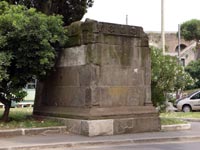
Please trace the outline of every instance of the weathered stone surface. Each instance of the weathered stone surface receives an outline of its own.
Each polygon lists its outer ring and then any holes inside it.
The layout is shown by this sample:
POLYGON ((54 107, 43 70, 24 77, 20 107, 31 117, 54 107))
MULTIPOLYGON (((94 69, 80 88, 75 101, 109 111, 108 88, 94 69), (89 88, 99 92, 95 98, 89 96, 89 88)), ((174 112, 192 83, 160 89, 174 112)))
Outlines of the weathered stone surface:
POLYGON ((103 85, 110 86, 127 86, 129 82, 128 74, 129 69, 125 67, 117 66, 116 67, 110 66, 106 66, 102 68, 101 68, 100 72, 101 72, 100 80, 98 85, 101 86, 105 86, 103 85))
POLYGON ((66 126, 68 131, 73 132, 71 133, 79 134, 87 136, 92 136, 109 135, 131 133, 143 132, 158 131, 156 130, 160 129, 160 122, 159 118, 153 117, 134 117, 136 118, 132 118, 112 119, 89 120, 73 119, 64 119, 63 117, 62 121, 66 126))
POLYGON ((82 135, 91 136, 107 135, 113 135, 113 121, 112 119, 109 119, 105 120, 85 120, 80 123, 82 123, 81 126, 81 133, 82 135))
POLYGON ((86 92, 86 96, 85 100, 86 106, 91 107, 93 106, 98 107, 100 106, 101 94, 101 89, 95 86, 91 86, 93 87, 88 88, 86 92))
POLYGON ((138 127, 135 125, 136 123, 133 118, 127 118, 125 119, 115 120, 114 123, 114 133, 116 134, 131 133, 138 127))
POLYGON ((145 87, 145 104, 144 102, 145 106, 147 104, 151 104, 152 103, 151 100, 151 86, 149 85, 145 87))
POLYGON ((53 85, 53 87, 58 86, 79 86, 79 67, 61 67, 56 69, 56 73, 51 74, 50 78, 45 85, 50 84, 51 88, 53 85))
POLYGON ((48 91, 48 93, 46 93, 46 97, 47 98, 43 99, 43 105, 53 106, 60 107, 66 106, 77 107, 85 106, 85 99, 86 95, 85 94, 86 88, 84 87, 75 87, 61 86, 58 86, 54 87, 48 87, 44 90, 48 91))
POLYGON ((89 20, 83 23, 77 22, 68 27, 69 35, 69 40, 68 47, 60 51, 58 60, 56 64, 56 71, 53 72, 46 81, 38 84, 34 114, 39 115, 48 115, 60 117, 73 118, 71 121, 69 118, 68 130, 75 133, 91 136, 117 134, 159 130, 159 121, 155 108, 152 107, 151 98, 151 66, 150 51, 148 43, 148 37, 143 31, 141 27, 120 25, 108 23, 103 23, 91 20, 89 20), (150 126, 147 126, 145 120, 149 122, 150 126), (72 120, 75 118, 79 120, 72 120))
POLYGON ((66 126, 67 131, 71 132, 72 133, 78 134, 82 134, 81 128, 82 124, 81 125, 81 120, 75 119, 64 119, 63 122, 66 126))
POLYGON ((62 51, 62 55, 60 55, 59 62, 58 60, 57 67, 77 66, 84 65, 86 64, 86 54, 85 49, 86 49, 85 45, 80 45, 82 46, 71 47, 73 48, 67 48, 62 51))
POLYGON ((151 117, 153 118, 149 117, 139 118, 135 117, 137 118, 132 118, 118 119, 114 120, 114 134, 132 133, 143 132, 157 131, 160 127, 160 120, 157 118, 151 117))

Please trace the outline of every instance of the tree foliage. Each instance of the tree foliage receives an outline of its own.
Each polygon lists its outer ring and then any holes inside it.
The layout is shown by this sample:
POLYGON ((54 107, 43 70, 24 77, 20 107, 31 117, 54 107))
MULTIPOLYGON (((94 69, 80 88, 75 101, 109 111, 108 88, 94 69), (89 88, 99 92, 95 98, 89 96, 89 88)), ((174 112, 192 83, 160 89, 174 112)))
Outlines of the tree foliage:
POLYGON ((170 56, 166 56, 162 55, 162 51, 161 50, 151 46, 152 69, 151 67, 152 73, 151 85, 152 91, 152 100, 154 105, 156 106, 164 104, 166 97, 166 93, 176 91, 180 89, 183 89, 194 82, 190 75, 184 71, 184 68, 178 64, 177 58, 170 56))
POLYGON ((56 54, 56 49, 61 47, 66 41, 66 35, 63 26, 62 16, 47 16, 44 14, 36 12, 34 8, 28 9, 24 6, 20 5, 10 5, 4 1, 0 3, 0 100, 5 106, 5 111, 3 117, 4 121, 8 119, 9 109, 11 105, 11 101, 20 101, 25 96, 25 92, 22 91, 22 88, 35 77, 39 79, 47 75, 49 71, 53 68, 55 62, 56 54))
POLYGON ((191 76, 193 78, 197 80, 192 86, 189 87, 194 89, 195 88, 200 88, 200 59, 196 60, 198 61, 193 61, 188 64, 185 69, 185 71, 189 73, 191 76))
MULTIPOLYGON (((196 49, 199 51, 200 45, 199 46, 200 36, 200 20, 194 19, 187 21, 182 24, 181 27, 181 34, 184 38, 184 39, 189 41, 190 40, 195 40, 197 43, 196 49)), ((188 64, 185 69, 185 71, 189 73, 193 79, 196 79, 196 81, 193 85, 186 87, 189 88, 200 88, 200 60, 196 60, 198 61, 193 61, 188 64)))
POLYGON ((92 6, 93 2, 93 0, 5 0, 12 4, 22 4, 28 7, 28 8, 33 7, 42 12, 48 15, 57 14, 62 15, 64 18, 65 25, 69 25, 71 23, 75 21, 78 21, 82 19, 83 15, 87 12, 87 8, 92 6))
POLYGON ((182 24, 181 25, 181 34, 184 38, 184 39, 188 41, 192 40, 196 40, 198 43, 200 39, 200 20, 194 19, 191 20, 187 21, 182 24))

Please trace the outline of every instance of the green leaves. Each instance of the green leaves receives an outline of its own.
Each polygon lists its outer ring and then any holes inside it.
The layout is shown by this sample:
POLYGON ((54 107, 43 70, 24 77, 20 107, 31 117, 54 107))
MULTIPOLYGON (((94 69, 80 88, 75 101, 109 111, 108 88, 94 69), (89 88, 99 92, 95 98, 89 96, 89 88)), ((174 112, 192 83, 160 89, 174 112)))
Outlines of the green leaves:
POLYGON ((199 41, 200 39, 200 20, 194 19, 187 21, 182 24, 181 27, 181 34, 184 38, 186 40, 191 41, 189 40, 194 40, 199 41))
POLYGON ((56 50, 61 48, 65 44, 67 39, 66 35, 66 31, 63 26, 62 16, 48 16, 39 12, 32 8, 28 10, 25 6, 17 5, 9 5, 4 1, 0 3, 0 86, 0 93, 5 93, 1 95, 8 95, 4 98, 15 100, 22 99, 24 93, 19 91, 34 77, 38 78, 38 79, 42 78, 48 74, 54 66, 56 57, 56 50))
POLYGON ((75 21, 78 21, 82 19, 83 15, 87 12, 87 8, 92 7, 93 3, 93 0, 61 0, 63 1, 57 0, 11 0, 5 0, 8 2, 12 4, 16 4, 19 5, 19 4, 27 6, 29 8, 33 7, 35 8, 39 11, 44 13, 48 15, 57 14, 61 15, 63 16, 63 20, 66 26, 67 25, 68 25, 75 21))
POLYGON ((199 88, 200 86, 200 60, 196 60, 198 61, 193 61, 189 63, 187 67, 185 68, 186 72, 188 72, 192 77, 192 78, 196 79, 195 85, 194 83, 191 87, 190 85, 190 88, 199 88))
POLYGON ((178 64, 178 61, 176 57, 162 55, 162 51, 161 50, 151 46, 152 69, 151 67, 152 73, 152 85, 151 83, 152 91, 152 97, 154 105, 157 105, 158 103, 162 104, 161 103, 165 102, 165 94, 169 92, 176 91, 180 89, 184 89, 185 87, 194 83, 194 81, 190 75, 186 72, 185 72, 183 67, 178 64))
POLYGON ((12 57, 11 53, 4 52, 0 52, 0 82, 5 79, 8 79, 9 75, 7 72, 7 70, 10 65, 12 57))

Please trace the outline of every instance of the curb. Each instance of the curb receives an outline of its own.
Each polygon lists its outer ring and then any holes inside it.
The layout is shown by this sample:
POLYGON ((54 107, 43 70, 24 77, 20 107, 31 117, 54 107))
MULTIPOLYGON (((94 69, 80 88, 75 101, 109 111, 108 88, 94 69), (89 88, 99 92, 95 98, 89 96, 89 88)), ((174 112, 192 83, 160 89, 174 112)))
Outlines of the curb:
MULTIPOLYGON (((55 127, 50 127, 34 128, 22 128, 16 129, 4 130, 0 130, 0 137, 17 136, 32 135, 36 135, 40 134, 44 135, 49 134, 62 134, 67 132, 67 127, 65 126, 59 126, 55 127)), ((173 131, 186 130, 191 129, 191 124, 187 123, 187 124, 168 125, 162 125, 161 127, 161 131, 173 131)))
POLYGON ((196 118, 179 118, 182 120, 190 122, 200 122, 200 119, 196 118))
POLYGON ((21 128, 17 129, 3 130, 0 131, 0 137, 16 136, 32 135, 36 135, 41 134, 45 135, 50 134, 56 134, 60 133, 58 134, 65 133, 66 131, 66 126, 60 126, 56 127, 50 127, 34 128, 21 128))
POLYGON ((161 127, 161 131, 176 131, 183 130, 187 130, 191 129, 191 124, 187 123, 188 124, 184 124, 170 125, 162 125, 161 127))
POLYGON ((156 143, 171 142, 194 141, 200 141, 200 136, 186 136, 184 137, 164 137, 166 138, 160 137, 153 138, 139 139, 134 139, 116 140, 111 140, 103 141, 105 140, 97 141, 92 141, 76 142, 72 142, 64 143, 66 142, 60 143, 42 144, 33 145, 25 146, 19 146, 15 147, 15 146, 12 147, 0 148, 0 150, 36 150, 40 149, 61 148, 70 148, 83 147, 94 146, 111 145, 129 144, 143 144, 156 143))
MULTIPOLYGON (((58 126, 56 127, 50 127, 34 128, 22 128, 16 129, 4 130, 0 130, 0 137, 4 137, 17 136, 34 135, 39 135, 39 134, 43 135, 52 134, 63 134, 67 132, 67 127, 65 126, 58 126)), ((187 124, 168 125, 162 125, 161 127, 161 131, 172 131, 187 130, 191 129, 191 124, 187 123, 187 124)))

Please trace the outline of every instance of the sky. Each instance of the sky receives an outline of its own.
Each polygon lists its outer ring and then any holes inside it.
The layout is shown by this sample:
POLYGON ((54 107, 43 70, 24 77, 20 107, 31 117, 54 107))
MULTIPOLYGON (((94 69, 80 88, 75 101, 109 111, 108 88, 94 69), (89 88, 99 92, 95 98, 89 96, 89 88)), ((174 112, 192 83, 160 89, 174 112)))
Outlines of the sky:
MULTIPOLYGON (((103 22, 107 22, 121 24, 126 24, 126 15, 128 15, 128 25, 139 26, 143 27, 144 31, 161 31, 161 0, 94 0, 94 4, 93 7, 88 9, 88 11, 82 19, 83 21, 88 18, 103 22)), ((180 24, 191 19, 200 19, 200 0, 164 0, 164 28, 166 32, 174 31, 178 31, 178 24, 180 24)))

